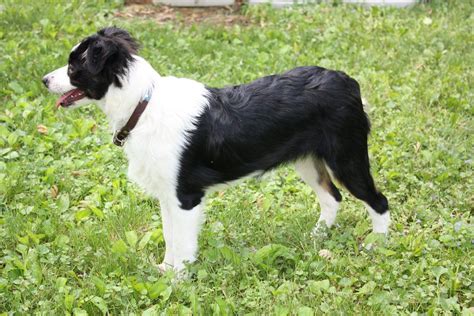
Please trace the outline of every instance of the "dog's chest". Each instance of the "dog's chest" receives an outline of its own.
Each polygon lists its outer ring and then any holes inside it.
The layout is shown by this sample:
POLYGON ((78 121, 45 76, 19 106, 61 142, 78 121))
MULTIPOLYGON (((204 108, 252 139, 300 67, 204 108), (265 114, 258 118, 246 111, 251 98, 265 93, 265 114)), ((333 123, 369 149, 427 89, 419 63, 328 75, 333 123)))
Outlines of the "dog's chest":
POLYGON ((128 177, 143 189, 149 194, 156 197, 165 192, 174 189, 179 166, 179 157, 172 153, 177 153, 178 148, 174 145, 161 139, 147 135, 143 135, 137 134, 130 138, 127 143, 125 150, 129 162, 128 169, 128 177))
POLYGON ((191 80, 166 77, 157 81, 152 97, 137 126, 127 140, 124 148, 129 161, 128 176, 148 193, 156 197, 166 194, 175 193, 180 164, 181 155, 189 140, 187 136, 189 132, 196 128, 195 123, 207 104, 207 91, 203 85, 191 80))

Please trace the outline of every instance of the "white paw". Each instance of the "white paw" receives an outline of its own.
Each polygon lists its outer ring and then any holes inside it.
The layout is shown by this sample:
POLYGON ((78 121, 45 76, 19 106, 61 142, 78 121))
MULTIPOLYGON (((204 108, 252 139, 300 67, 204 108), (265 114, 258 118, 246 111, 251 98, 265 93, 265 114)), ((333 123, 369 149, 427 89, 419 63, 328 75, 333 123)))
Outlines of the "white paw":
POLYGON ((389 230, 389 228, 391 221, 390 217, 390 213, 391 212, 387 211, 383 214, 380 214, 373 210, 370 206, 366 205, 367 208, 371 218, 373 227, 373 233, 383 234, 387 235, 389 230))
POLYGON ((187 269, 184 268, 179 270, 176 269, 174 270, 175 272, 173 280, 175 282, 177 282, 189 279, 191 275, 187 269))
POLYGON ((157 267, 160 272, 160 273, 164 274, 166 271, 173 270, 173 266, 170 264, 164 262, 162 263, 157 265, 157 267))
POLYGON ((388 235, 390 223, 391 222, 390 218, 390 214, 387 210, 387 212, 381 215, 380 214, 372 213, 371 214, 373 226, 373 232, 381 234, 388 235))
POLYGON ((330 228, 330 224, 329 226, 327 225, 325 220, 319 220, 313 229, 311 233, 311 235, 313 238, 320 237, 326 237, 328 234, 330 228))
POLYGON ((157 267, 160 273, 163 274, 168 273, 166 272, 172 271, 174 272, 173 281, 173 282, 177 282, 188 279, 190 275, 186 268, 184 264, 178 266, 174 266, 170 264, 163 262, 162 263, 157 265, 157 267))

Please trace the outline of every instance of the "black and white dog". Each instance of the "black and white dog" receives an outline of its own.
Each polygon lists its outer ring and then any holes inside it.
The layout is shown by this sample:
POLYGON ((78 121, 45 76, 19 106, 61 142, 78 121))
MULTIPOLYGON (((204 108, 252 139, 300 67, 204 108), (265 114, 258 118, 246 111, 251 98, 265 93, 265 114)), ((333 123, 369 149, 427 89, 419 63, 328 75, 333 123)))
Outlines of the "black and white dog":
POLYGON ((137 44, 126 31, 110 26, 84 39, 72 49, 67 65, 46 75, 42 80, 51 92, 61 94, 57 106, 73 107, 94 102, 104 111, 114 132, 129 127, 117 143, 123 146, 129 161, 128 177, 160 201, 166 251, 160 269, 174 268, 177 272, 183 269, 185 262, 193 262, 197 255, 199 230, 203 220, 204 197, 207 192, 217 185, 264 172, 286 163, 294 163, 301 178, 314 189, 319 198, 321 209, 319 221, 329 227, 334 223, 342 196, 332 181, 337 180, 366 205, 372 220, 374 232, 387 234, 390 220, 387 198, 376 189, 370 172, 367 141, 369 130, 369 121, 363 109, 358 83, 344 73, 317 67, 299 67, 280 75, 267 76, 248 84, 217 88, 210 88, 194 80, 171 77, 162 77, 142 58, 137 55, 137 44))

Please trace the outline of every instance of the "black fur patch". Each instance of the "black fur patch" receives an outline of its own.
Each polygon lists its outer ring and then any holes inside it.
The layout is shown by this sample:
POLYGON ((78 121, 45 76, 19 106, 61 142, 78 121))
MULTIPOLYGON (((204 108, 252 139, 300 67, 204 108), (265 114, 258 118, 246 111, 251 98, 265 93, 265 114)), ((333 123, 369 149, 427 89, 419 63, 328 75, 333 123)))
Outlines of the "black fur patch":
MULTIPOLYGON (((189 134, 189 142, 182 155, 178 180, 177 194, 184 209, 191 209, 199 203, 207 188, 217 184, 235 180, 256 171, 265 171, 306 156, 311 156, 324 161, 330 166, 339 180, 353 193, 359 191, 364 192, 363 199, 371 205, 376 204, 373 208, 383 214, 389 205, 382 205, 370 174, 367 147, 367 137, 370 127, 362 105, 358 83, 344 73, 325 69, 320 67, 300 67, 279 75, 273 75, 259 79, 251 83, 219 89, 209 88, 209 105, 196 122, 196 129, 189 134)), ((337 200, 342 199, 335 186, 333 192, 337 200)))
POLYGON ((132 55, 137 53, 138 46, 134 39, 125 31, 121 29, 113 27, 109 27, 101 30, 95 34, 83 40, 75 50, 70 53, 68 64, 68 75, 72 85, 84 91, 88 98, 99 100, 105 95, 110 85, 114 84, 121 88, 120 76, 125 75, 132 60, 132 55))

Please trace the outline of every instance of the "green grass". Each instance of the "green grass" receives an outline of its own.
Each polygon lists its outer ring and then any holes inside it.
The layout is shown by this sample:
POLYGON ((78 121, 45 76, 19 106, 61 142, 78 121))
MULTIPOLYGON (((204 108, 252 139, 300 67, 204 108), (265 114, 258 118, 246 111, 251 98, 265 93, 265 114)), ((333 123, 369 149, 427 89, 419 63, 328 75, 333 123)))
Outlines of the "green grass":
POLYGON ((243 9, 252 23, 248 26, 236 26, 167 24, 161 27, 145 19, 119 20, 112 14, 121 8, 121 3, 69 1, 5 1, 0 7, 0 146, 0 314, 142 314, 217 314, 289 315, 348 314, 471 314, 474 303, 473 149, 474 145, 473 107, 474 13, 471 1, 440 1, 406 10, 322 5, 275 11, 266 6, 243 9), (375 240, 377 246, 369 251, 365 245, 375 241, 364 206, 346 193, 337 226, 324 238, 312 239, 309 234, 319 214, 318 202, 309 188, 302 183, 291 168, 280 168, 262 181, 253 180, 209 197, 207 204, 208 219, 200 238, 201 251, 198 262, 190 266, 193 279, 173 284, 170 275, 160 276, 155 266, 164 254, 158 205, 125 179, 127 165, 121 149, 112 145, 103 114, 93 106, 74 111, 55 111, 54 98, 43 88, 40 79, 46 73, 64 64, 73 44, 101 27, 114 24, 128 29, 142 44, 142 54, 163 75, 191 77, 212 86, 245 82, 267 74, 283 71, 298 65, 317 65, 346 71, 360 82, 363 94, 368 101, 373 130, 370 140, 370 153, 377 184, 390 200, 393 218, 390 236, 385 240, 375 240), (331 259, 318 256, 321 249, 330 250, 331 259), (37 131, 40 124, 47 128, 47 134, 37 131))

